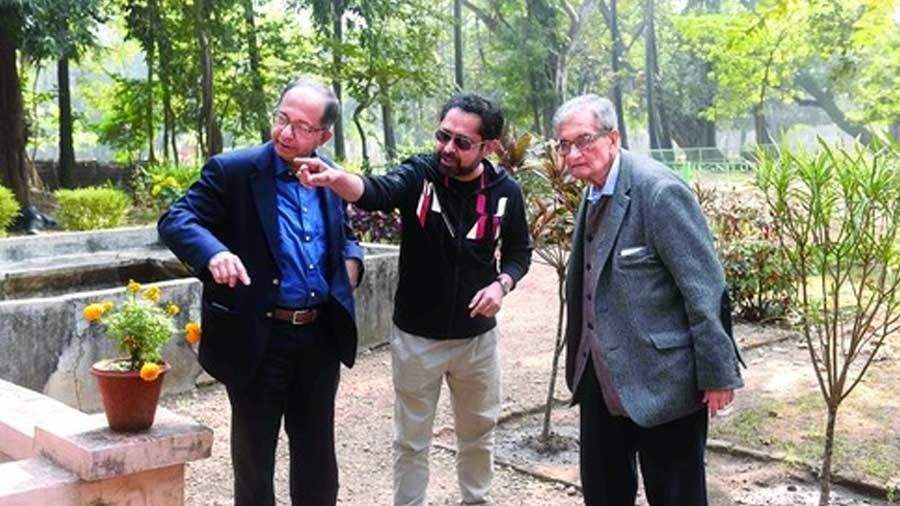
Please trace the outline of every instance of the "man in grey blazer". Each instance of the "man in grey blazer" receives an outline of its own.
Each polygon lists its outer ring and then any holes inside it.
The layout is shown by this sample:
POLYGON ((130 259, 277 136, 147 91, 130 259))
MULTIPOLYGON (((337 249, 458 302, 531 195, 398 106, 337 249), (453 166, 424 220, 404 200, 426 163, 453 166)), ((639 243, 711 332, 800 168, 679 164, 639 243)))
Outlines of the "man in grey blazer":
POLYGON ((567 383, 581 409, 581 477, 586 505, 633 506, 637 488, 636 456, 650 506, 692 506, 707 505, 704 462, 708 417, 732 402, 735 389, 742 386, 737 348, 731 336, 724 273, 715 253, 709 229, 697 201, 688 186, 664 165, 621 149, 615 111, 608 99, 586 94, 564 103, 553 118, 559 153, 568 172, 589 184, 578 213, 567 277, 567 383))

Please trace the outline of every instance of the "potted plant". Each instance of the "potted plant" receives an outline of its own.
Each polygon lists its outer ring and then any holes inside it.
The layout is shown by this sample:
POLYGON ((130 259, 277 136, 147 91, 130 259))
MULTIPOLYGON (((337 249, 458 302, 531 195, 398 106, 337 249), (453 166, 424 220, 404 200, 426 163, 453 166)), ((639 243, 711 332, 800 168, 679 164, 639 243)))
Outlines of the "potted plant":
MULTIPOLYGON (((162 360, 161 350, 176 330, 174 317, 181 311, 175 303, 160 301, 161 291, 158 287, 143 288, 138 283, 131 279, 126 287, 125 301, 118 308, 111 302, 92 303, 84 308, 82 316, 92 324, 103 324, 107 334, 127 356, 101 360, 92 365, 91 372, 96 380, 110 428, 115 431, 136 431, 145 430, 152 426, 164 376, 170 366, 162 360)), ((192 345, 199 341, 201 330, 198 324, 190 321, 185 328, 185 337, 192 345)))

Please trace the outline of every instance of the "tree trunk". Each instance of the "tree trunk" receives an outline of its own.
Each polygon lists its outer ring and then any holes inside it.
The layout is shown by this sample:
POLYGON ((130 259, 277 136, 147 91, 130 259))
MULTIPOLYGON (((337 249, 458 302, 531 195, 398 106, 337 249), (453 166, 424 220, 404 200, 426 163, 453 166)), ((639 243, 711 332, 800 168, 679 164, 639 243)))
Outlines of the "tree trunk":
POLYGON ((464 90, 463 69, 463 50, 462 27, 462 0, 454 0, 453 6, 454 24, 454 51, 455 73, 455 83, 458 90, 464 90))
POLYGON ((147 72, 147 87, 146 122, 148 142, 148 162, 152 164, 156 161, 154 148, 155 140, 155 130, 153 118, 153 98, 154 50, 151 42, 146 54, 147 72))
POLYGON ((363 171, 367 176, 371 171, 370 163, 367 146, 367 139, 365 131, 361 121, 361 115, 365 108, 364 104, 358 104, 353 114, 353 121, 360 137, 362 156, 362 165, 363 171))
POLYGON ((222 135, 218 125, 214 104, 214 94, 213 61, 207 26, 207 20, 209 16, 207 0, 197 0, 197 35, 200 54, 201 76, 201 120, 206 140, 206 150, 203 158, 208 158, 222 152, 223 146, 222 135))
POLYGON ((611 64, 613 76, 612 96, 618 119, 618 129, 620 134, 621 144, 622 148, 628 148, 628 142, 627 131, 625 123, 625 117, 620 79, 621 61, 623 57, 623 46, 617 20, 617 0, 610 0, 610 29, 613 47, 611 64))
MULTIPOLYGON (((336 48, 332 54, 332 61, 334 76, 332 85, 336 96, 339 102, 339 111, 333 128, 334 132, 333 141, 335 158, 339 161, 346 160, 345 136, 344 132, 342 91, 341 76, 342 63, 339 52, 336 48)), ((344 6, 342 0, 332 0, 333 20, 332 35, 335 48, 342 42, 343 33, 342 24, 342 19, 344 11, 344 6)))
POLYGON ((819 506, 828 506, 830 502, 831 480, 835 430, 836 423, 837 407, 833 407, 828 405, 828 414, 825 437, 825 445, 823 455, 822 466, 820 476, 820 497, 819 506))
POLYGON ((0 174, 2 174, 2 183, 13 191, 22 209, 27 209, 30 205, 28 173, 25 161, 25 143, 23 103, 17 67, 16 53, 18 41, 16 37, 16 29, 21 21, 18 10, 11 6, 1 6, 0 15, 5 22, 0 22, 0 93, 0 115, 5 125, 3 135, 0 135, 0 174))
POLYGON ((764 145, 770 145, 774 144, 774 141, 770 135, 764 114, 763 106, 762 102, 754 105, 752 110, 753 114, 755 132, 757 145, 763 146, 764 145))
POLYGON ((73 122, 71 104, 71 92, 69 80, 69 62, 68 57, 64 56, 57 60, 59 127, 59 160, 58 177, 59 185, 63 188, 74 188, 74 181, 75 157, 73 143, 73 122))
POLYGON ((660 145, 658 133, 660 129, 657 123, 658 119, 656 112, 656 107, 654 79, 654 70, 653 59, 655 56, 655 48, 653 38, 654 33, 653 26, 653 0, 646 0, 644 5, 645 55, 645 78, 647 121, 647 125, 650 147, 651 151, 660 149, 660 145))
POLYGON ((155 15, 151 22, 155 28, 153 32, 158 56, 158 66, 157 73, 161 88, 162 96, 163 124, 163 137, 162 141, 163 151, 163 157, 166 161, 173 160, 175 165, 179 165, 179 156, 177 148, 175 117, 172 105, 172 79, 176 73, 172 65, 172 57, 173 51, 171 39, 165 25, 165 18, 155 15))
POLYGON ((552 117, 560 102, 559 97, 556 90, 559 52, 563 46, 560 41, 557 31, 553 27, 557 26, 557 11, 544 0, 526 0, 526 18, 527 28, 524 35, 526 39, 523 43, 523 47, 535 41, 540 50, 532 55, 534 60, 528 69, 530 87, 536 111, 535 116, 536 130, 549 139, 552 135, 552 117))
POLYGON ((556 380, 558 375, 559 361, 561 354, 564 349, 563 334, 563 321, 565 306, 565 268, 557 270, 558 282, 558 316, 556 336, 552 363, 552 367, 544 412, 542 429, 540 440, 545 443, 549 442, 549 438, 551 433, 551 418, 554 399, 556 380))
POLYGON ((392 104, 390 98, 386 98, 381 102, 382 110, 382 118, 384 137, 384 143, 387 161, 389 165, 393 165, 396 161, 397 157, 396 139, 395 132, 395 121, 392 104))
POLYGON ((859 140, 863 145, 869 145, 872 140, 872 132, 864 126, 848 119, 836 103, 833 93, 829 90, 820 86, 809 72, 802 70, 796 78, 797 83, 808 93, 813 96, 818 106, 823 109, 832 121, 845 132, 851 136, 859 140))
POLYGON ((655 108, 657 116, 659 129, 658 134, 659 143, 661 148, 667 150, 672 150, 673 146, 668 114, 663 104, 663 95, 661 90, 659 62, 658 55, 658 42, 655 32, 655 7, 652 0, 648 0, 650 7, 649 31, 651 38, 652 57, 651 68, 652 86, 655 91, 654 96, 655 108))
POLYGON ((172 155, 172 159, 175 165, 179 165, 179 156, 177 146, 175 118, 172 106, 171 79, 172 71, 168 56, 164 59, 165 52, 161 47, 160 54, 160 79, 163 96, 163 128, 164 136, 163 140, 164 152, 164 158, 169 160, 169 149, 171 149, 172 155))
POLYGON ((246 41, 251 75, 251 105, 252 109, 251 116, 260 134, 260 140, 264 143, 270 139, 270 133, 266 101, 261 71, 259 50, 256 36, 255 17, 253 5, 253 0, 242 0, 247 31, 246 41))

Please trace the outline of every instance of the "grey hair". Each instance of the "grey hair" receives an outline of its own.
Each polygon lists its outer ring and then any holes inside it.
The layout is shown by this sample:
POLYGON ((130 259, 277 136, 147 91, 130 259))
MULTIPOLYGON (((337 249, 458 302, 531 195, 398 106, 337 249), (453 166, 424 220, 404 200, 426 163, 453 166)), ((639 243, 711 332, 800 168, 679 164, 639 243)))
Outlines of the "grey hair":
POLYGON ((592 112, 595 119, 596 127, 600 130, 608 129, 611 130, 616 129, 618 125, 615 108, 611 101, 595 94, 586 94, 571 99, 565 102, 555 113, 552 120, 554 131, 558 132, 560 124, 576 112, 587 109, 592 112))
POLYGON ((332 88, 313 78, 304 76, 297 79, 288 84, 282 91, 276 104, 276 108, 280 106, 286 93, 296 88, 304 88, 312 90, 322 95, 326 100, 321 121, 321 126, 325 128, 330 128, 335 122, 340 111, 340 104, 332 88))

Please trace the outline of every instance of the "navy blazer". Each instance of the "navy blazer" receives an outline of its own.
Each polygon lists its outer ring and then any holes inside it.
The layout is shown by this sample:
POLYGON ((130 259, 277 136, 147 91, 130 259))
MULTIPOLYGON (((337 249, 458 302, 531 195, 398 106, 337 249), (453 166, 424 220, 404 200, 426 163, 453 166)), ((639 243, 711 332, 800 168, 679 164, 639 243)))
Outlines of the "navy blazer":
MULTIPOLYGON (((262 145, 214 156, 204 165, 200 178, 158 221, 160 239, 182 260, 203 283, 202 310, 203 337, 200 344, 199 361, 206 371, 226 385, 240 385, 253 375, 265 352, 271 328, 270 313, 276 305, 282 275, 278 260, 280 253, 277 220, 275 169, 275 150, 269 141, 262 145), (241 258, 251 280, 249 287, 239 283, 233 288, 215 283, 208 270, 208 262, 217 252, 227 250, 241 258)), ((329 189, 319 189, 327 238, 327 279, 331 295, 321 309, 323 327, 341 362, 351 368, 355 360, 357 339, 352 292, 344 262, 347 257, 362 260, 362 250, 349 230, 344 201, 329 189)))

